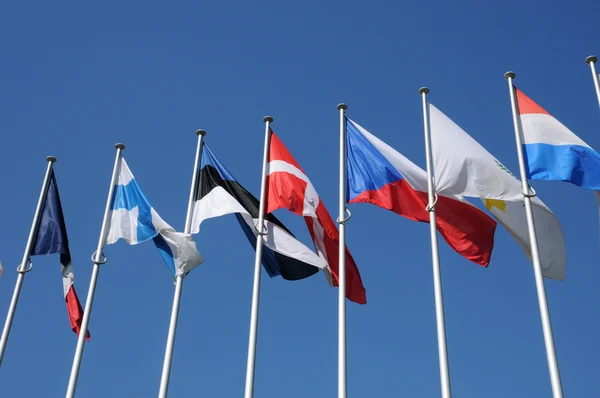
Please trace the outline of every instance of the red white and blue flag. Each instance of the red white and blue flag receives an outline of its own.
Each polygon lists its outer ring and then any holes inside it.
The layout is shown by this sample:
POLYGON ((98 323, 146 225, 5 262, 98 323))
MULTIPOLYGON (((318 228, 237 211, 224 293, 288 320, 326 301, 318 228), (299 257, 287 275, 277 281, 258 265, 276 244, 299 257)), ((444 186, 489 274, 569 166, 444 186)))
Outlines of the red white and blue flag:
MULTIPOLYGON (((65 222, 57 184, 54 171, 51 171, 50 180, 46 197, 44 203, 41 217, 35 235, 35 239, 30 254, 31 256, 38 255, 45 255, 59 253, 60 255, 61 272, 63 280, 64 298, 71 327, 74 332, 79 335, 81 323, 83 318, 83 311, 74 286, 74 276, 65 222)), ((89 330, 86 335, 86 340, 90 339, 89 330)))
MULTIPOLYGON (((411 220, 428 223, 429 215, 426 209, 428 202, 427 176, 426 172, 352 120, 347 119, 347 203, 365 202, 394 212, 411 220)), ((437 229, 452 248, 468 260, 484 266, 489 264, 494 242, 496 222, 480 210, 458 195, 447 195, 439 194, 436 206, 437 229)))
MULTIPOLYGON (((332 284, 338 286, 339 254, 339 232, 333 220, 308 177, 278 137, 271 130, 271 136, 268 162, 268 176, 267 185, 268 189, 267 208, 266 212, 269 213, 281 208, 287 209, 293 213, 304 217, 308 229, 318 255, 327 261, 332 284)), ((346 247, 346 295, 349 300, 361 304, 366 304, 366 293, 357 266, 348 249, 346 247)))

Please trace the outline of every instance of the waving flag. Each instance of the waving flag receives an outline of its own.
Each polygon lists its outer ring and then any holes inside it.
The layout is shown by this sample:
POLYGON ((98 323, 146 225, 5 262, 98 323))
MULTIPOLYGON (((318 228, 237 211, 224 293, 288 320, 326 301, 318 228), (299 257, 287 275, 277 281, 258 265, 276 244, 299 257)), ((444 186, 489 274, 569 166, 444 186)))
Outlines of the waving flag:
MULTIPOLYGON (((432 104, 430 106, 431 135, 437 188, 439 194, 458 195, 482 199, 486 207, 509 232, 531 260, 531 252, 523 199, 521 191, 521 184, 508 169, 476 141, 432 104)), ((535 197, 532 202, 543 274, 548 278, 561 280, 565 278, 566 257, 563 233, 559 222, 553 213, 539 198, 535 197)))
MULTIPOLYGON (((339 257, 339 232, 333 220, 309 179, 299 165, 276 135, 271 131, 268 165, 268 177, 267 184, 268 188, 267 213, 282 208, 287 209, 293 213, 304 217, 307 226, 318 254, 327 261, 333 280, 334 285, 338 285, 339 257)), ((347 288, 346 295, 348 299, 360 304, 366 304, 366 293, 357 267, 348 249, 346 248, 346 273, 347 288)))
MULTIPOLYGON (((349 203, 370 203, 388 210, 415 221, 429 223, 429 215, 426 209, 428 201, 427 173, 388 145, 367 131, 355 122, 347 119, 347 144, 348 170, 347 199, 349 203)), ((436 207, 437 229, 452 248, 467 259, 484 266, 488 266, 493 247, 496 223, 484 213, 458 195, 439 193, 436 207)))
MULTIPOLYGON (((74 287, 74 276, 65 223, 55 175, 52 169, 47 194, 43 206, 42 213, 35 236, 30 255, 44 255, 60 253, 61 272, 63 279, 64 298, 72 330, 79 335, 83 314, 83 310, 74 287)), ((90 335, 89 330, 85 338, 89 341, 90 335)))
POLYGON ((600 190, 600 154, 593 149, 554 117, 515 87, 517 103, 524 139, 523 149, 526 159, 527 177, 533 179, 566 181, 583 188, 600 190))
POLYGON ((125 160, 121 159, 118 177, 112 202, 109 230, 105 244, 112 244, 123 238, 128 244, 133 245, 152 239, 174 278, 178 275, 185 275, 203 261, 190 234, 186 234, 177 232, 159 216, 149 203, 133 176, 125 160))
MULTIPOLYGON (((198 174, 198 190, 195 197, 195 203, 192 221, 192 233, 198 233, 202 222, 207 219, 235 213, 239 223, 254 249, 256 242, 259 207, 259 200, 245 189, 221 163, 204 143, 201 164, 198 174)), ((299 280, 310 276, 327 267, 327 262, 322 259, 297 240, 287 228, 275 217, 271 214, 265 214, 265 222, 267 233, 264 242, 262 264, 271 278, 279 275, 288 280, 299 280)))

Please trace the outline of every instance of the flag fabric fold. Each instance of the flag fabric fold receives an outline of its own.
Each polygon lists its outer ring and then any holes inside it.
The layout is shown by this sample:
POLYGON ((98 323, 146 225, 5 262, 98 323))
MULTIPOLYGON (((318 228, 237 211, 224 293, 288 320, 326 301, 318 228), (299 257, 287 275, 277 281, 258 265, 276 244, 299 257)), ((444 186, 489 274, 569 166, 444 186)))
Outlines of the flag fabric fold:
POLYGON ((514 86, 524 140, 523 147, 526 163, 527 177, 533 179, 566 181, 583 188, 600 190, 600 154, 593 149, 559 121, 514 86))
MULTIPOLYGON (((216 157, 206 144, 203 144, 202 157, 197 177, 198 181, 192 220, 192 233, 199 233, 201 223, 207 219, 234 213, 240 225, 251 245, 255 249, 257 234, 259 206, 259 200, 243 187, 216 157)), ((287 280, 299 280, 310 276, 327 267, 327 263, 299 241, 294 236, 273 214, 265 214, 265 227, 267 233, 264 237, 262 264, 270 277, 280 276, 287 280)))
MULTIPOLYGON (((347 199, 348 203, 370 203, 415 221, 429 223, 429 214, 426 210, 428 202, 427 173, 388 145, 370 133, 354 121, 347 119, 347 164, 348 170, 347 199)), ((470 261, 485 266, 489 264, 494 242, 496 223, 490 217, 458 195, 444 193, 438 191, 438 200, 436 206, 437 229, 449 245, 457 252, 470 261)))
POLYGON ((108 233, 106 239, 106 244, 112 244, 123 238, 128 244, 133 245, 152 239, 165 263, 166 263, 173 278, 180 275, 185 276, 195 267, 204 261, 197 249, 191 235, 177 232, 161 218, 148 201, 137 183, 124 158, 120 162, 119 172, 114 194, 112 199, 108 233))
MULTIPOLYGON (((531 251, 520 181, 499 161, 455 123, 432 104, 429 103, 432 146, 437 189, 439 194, 456 195, 479 198, 484 202, 485 206, 510 233, 524 251, 527 257, 531 260, 531 251)), ((563 280, 565 276, 566 254, 563 232, 560 224, 554 213, 537 197, 533 197, 532 202, 543 274, 544 276, 552 279, 563 280)))
MULTIPOLYGON (((267 210, 270 213, 278 209, 284 208, 297 215, 303 216, 317 252, 327 263, 333 284, 338 286, 339 258, 339 232, 332 218, 311 182, 302 169, 274 132, 270 131, 271 136, 269 151, 267 185, 268 189, 267 210)), ((361 277, 355 262, 346 246, 346 278, 347 286, 346 295, 349 300, 361 304, 366 304, 366 292, 362 282, 361 277)))
MULTIPOLYGON (((54 171, 52 169, 50 177, 48 188, 41 215, 35 234, 35 239, 33 243, 30 255, 45 255, 60 253, 61 272, 63 280, 63 287, 64 297, 71 327, 74 332, 79 335, 83 314, 83 310, 74 287, 74 275, 69 246, 66 226, 54 171)), ((86 340, 90 339, 89 330, 86 335, 86 340)))

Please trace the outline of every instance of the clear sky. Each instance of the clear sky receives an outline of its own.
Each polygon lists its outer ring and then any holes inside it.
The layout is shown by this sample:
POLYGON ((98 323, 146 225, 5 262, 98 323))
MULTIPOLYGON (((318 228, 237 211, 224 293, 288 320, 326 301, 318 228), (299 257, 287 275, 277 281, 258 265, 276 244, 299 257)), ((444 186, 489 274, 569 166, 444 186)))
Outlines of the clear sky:
MULTIPOLYGON (((516 85, 591 145, 600 149, 600 116, 585 56, 599 54, 597 1, 461 1, 229 2, 208 0, 174 2, 116 1, 94 2, 4 2, 0 16, 0 180, 4 188, 0 201, 0 256, 6 271, 0 282, 0 320, 4 322, 45 169, 47 154, 58 158, 55 168, 68 230, 78 293, 85 302, 115 153, 114 143, 125 142, 124 156, 151 204, 174 228, 183 229, 198 127, 206 129, 209 147, 249 191, 259 193, 265 114, 274 116, 273 128, 304 169, 336 219, 337 215, 339 118, 335 106, 346 101, 350 117, 424 168, 425 158, 419 86, 430 86, 430 100, 514 171, 518 171, 507 84, 502 75, 509 69, 517 72, 516 85)), ((361 271, 367 294, 368 305, 348 304, 348 389, 350 397, 436 397, 440 395, 429 233, 429 228, 367 204, 350 205, 353 216, 348 225, 348 244, 361 271)), ((551 393, 532 266, 514 240, 499 225, 491 265, 486 269, 462 259, 440 239, 440 249, 452 389, 455 397, 548 397, 551 393)), ((206 261, 185 279, 170 388, 170 397, 241 397, 244 387, 254 253, 233 215, 207 221, 195 239, 206 261)), ((174 286, 152 242, 133 247, 121 242, 104 249, 109 261, 101 268, 90 325, 92 338, 85 348, 77 396, 88 398, 157 396, 174 286)), ((337 392, 337 290, 329 288, 322 274, 297 282, 268 278, 263 270, 256 372, 256 397, 264 398, 335 397, 337 392)), ((600 351, 599 227, 598 212, 592 193, 564 183, 534 182, 536 191, 562 222, 567 246, 567 279, 563 282, 545 281, 565 394, 569 398, 597 395, 600 351)), ((64 397, 76 343, 66 316, 58 255, 33 258, 34 268, 26 277, 0 376, 1 397, 64 397)), ((280 210, 277 214, 306 244, 310 240, 302 219, 280 210)))

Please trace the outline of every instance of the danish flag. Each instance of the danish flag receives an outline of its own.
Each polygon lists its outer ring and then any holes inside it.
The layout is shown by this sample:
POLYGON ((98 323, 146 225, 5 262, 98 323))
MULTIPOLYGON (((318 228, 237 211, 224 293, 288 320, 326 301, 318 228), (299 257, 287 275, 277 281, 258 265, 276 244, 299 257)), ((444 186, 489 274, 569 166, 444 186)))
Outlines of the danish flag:
MULTIPOLYGON (((283 208, 287 209, 293 213, 304 217, 308 229, 313 241, 317 254, 328 262, 329 268, 334 286, 338 286, 339 254, 339 232, 332 218, 309 179, 294 158, 276 135, 271 130, 271 135, 269 152, 267 186, 268 186, 267 213, 283 208)), ((346 249, 346 281, 347 289, 346 296, 349 300, 361 304, 366 304, 366 293, 357 267, 347 247, 346 249)))

